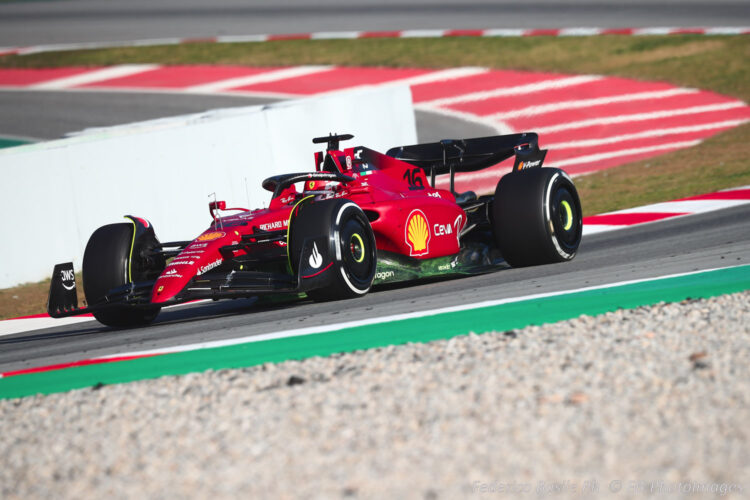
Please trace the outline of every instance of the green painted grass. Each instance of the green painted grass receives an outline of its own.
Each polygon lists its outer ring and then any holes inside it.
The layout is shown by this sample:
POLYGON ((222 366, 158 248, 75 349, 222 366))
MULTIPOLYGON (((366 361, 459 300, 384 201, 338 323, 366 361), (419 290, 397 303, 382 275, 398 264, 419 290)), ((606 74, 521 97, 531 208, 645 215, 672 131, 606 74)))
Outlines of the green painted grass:
POLYGON ((13 139, 0 137, 0 149, 12 147, 31 143, 31 141, 26 141, 17 139, 13 139))

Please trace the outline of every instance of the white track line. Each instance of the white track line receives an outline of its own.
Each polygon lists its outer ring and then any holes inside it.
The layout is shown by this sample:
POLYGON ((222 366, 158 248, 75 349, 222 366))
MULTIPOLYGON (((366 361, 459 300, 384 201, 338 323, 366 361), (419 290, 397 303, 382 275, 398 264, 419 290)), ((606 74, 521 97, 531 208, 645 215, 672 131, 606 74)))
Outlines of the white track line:
POLYGON ((604 30, 600 28, 593 28, 579 27, 577 28, 564 28, 559 30, 558 36, 593 36, 602 34, 604 30))
POLYGON ((488 29, 483 31, 483 37, 521 37, 528 31, 524 29, 488 29))
MULTIPOLYGON (((750 199, 698 199, 694 200, 678 200, 625 209, 598 215, 602 216, 644 213, 683 214, 648 222, 632 224, 599 224, 588 222, 584 224, 583 231, 584 236, 652 223, 703 213, 749 204, 750 199)), ((749 185, 723 190, 722 192, 750 189, 749 185)))
POLYGON ((443 37, 448 30, 442 29, 421 29, 417 30, 405 30, 401 31, 400 38, 430 38, 443 37))
POLYGON ((582 84, 602 79, 604 76, 594 75, 583 75, 553 79, 517 86, 500 88, 484 91, 476 92, 433 100, 420 103, 423 106, 447 106, 453 104, 479 101, 497 97, 528 94, 546 90, 563 88, 582 84))
POLYGON ((598 225, 584 224, 582 230, 582 236, 588 236, 594 234, 617 230, 622 229, 630 226, 614 225, 603 225, 605 224, 598 225))
POLYGON ((637 36, 648 35, 667 35, 672 33, 677 29, 673 27, 652 27, 650 28, 641 28, 633 30, 633 34, 637 36))
POLYGON ((414 86, 426 84, 475 76, 489 72, 489 68, 477 67, 459 67, 440 70, 425 74, 392 81, 390 82, 385 82, 379 85, 404 84, 414 86))
POLYGON ((343 91, 349 91, 366 88, 378 87, 399 86, 399 85, 414 86, 469 77, 487 73, 490 69, 478 67, 461 67, 459 68, 453 68, 435 71, 429 73, 372 84, 365 84, 317 93, 316 95, 324 95, 333 94, 343 91))
POLYGON ((699 125, 677 127, 662 129, 652 129, 636 133, 592 139, 547 144, 543 147, 553 150, 576 148, 592 147, 633 140, 644 139, 704 131, 725 128, 729 128, 741 125, 750 121, 750 119, 738 119, 699 125))
POLYGON ((66 89, 132 75, 148 71, 161 67, 156 64, 127 64, 91 71, 81 74, 50 80, 29 86, 28 89, 33 90, 53 90, 66 89))
POLYGON ((747 27, 718 27, 714 28, 706 28, 703 34, 710 35, 739 35, 746 34, 750 28, 747 27))
POLYGON ((264 34, 260 34, 256 35, 223 35, 216 38, 216 43, 236 43, 259 42, 266 42, 268 39, 268 35, 264 34))
POLYGON ((750 200, 737 199, 733 200, 702 199, 696 200, 689 200, 665 202, 611 212, 603 215, 634 213, 680 213, 693 214, 704 213, 726 208, 731 208, 750 203, 750 200))
POLYGON ((687 276, 740 266, 729 266, 725 268, 716 268, 635 280, 631 280, 569 290, 536 294, 513 298, 494 300, 441 308, 340 323, 328 325, 302 328, 216 341, 205 342, 165 348, 114 354, 93 359, 107 359, 111 358, 173 353, 236 345, 285 338, 311 335, 375 324, 387 323, 448 313, 452 313, 532 300, 590 291, 600 290, 640 283, 687 276))
POLYGON ((361 31, 343 31, 341 32, 320 32, 312 33, 310 38, 314 40, 320 40, 343 39, 354 39, 359 38, 361 31))
POLYGON ((669 110, 614 116, 563 123, 555 125, 543 127, 535 127, 535 131, 539 134, 543 134, 602 125, 606 125, 639 121, 644 121, 686 115, 703 113, 717 111, 723 111, 736 108, 745 107, 746 103, 739 101, 725 103, 699 106, 669 110))
MULTIPOLYGON (((86 322, 97 321, 92 317, 82 317, 72 317, 56 319, 49 317, 12 319, 4 320, 0 321, 0 337, 28 331, 57 327, 86 322)), ((96 326, 100 327, 101 325, 97 323, 96 326)))
POLYGON ((565 110, 579 109, 611 104, 636 101, 661 99, 680 95, 693 94, 700 92, 696 89, 684 88, 676 88, 664 90, 643 92, 585 99, 562 101, 546 104, 537 105, 508 111, 501 112, 485 116, 486 119, 501 120, 506 120, 516 118, 533 116, 565 110))
POLYGON ((193 86, 187 87, 182 91, 190 93, 212 93, 255 84, 274 82, 304 76, 330 71, 335 67, 328 65, 321 65, 319 66, 302 66, 279 69, 253 75, 231 78, 193 86))

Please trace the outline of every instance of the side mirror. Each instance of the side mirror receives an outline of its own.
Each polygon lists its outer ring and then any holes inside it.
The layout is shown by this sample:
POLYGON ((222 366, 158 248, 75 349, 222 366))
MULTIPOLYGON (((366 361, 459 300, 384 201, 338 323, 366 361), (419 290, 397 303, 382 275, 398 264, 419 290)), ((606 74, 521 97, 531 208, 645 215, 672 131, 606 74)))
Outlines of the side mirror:
POLYGON ((225 210, 226 208, 226 202, 224 201, 214 201, 209 203, 209 209, 213 215, 214 210, 225 210))
POLYGON ((215 211, 220 210, 225 210, 226 208, 226 202, 224 201, 211 201, 213 202, 209 202, 209 211, 211 216, 214 220, 215 221, 216 220, 216 216, 215 211))

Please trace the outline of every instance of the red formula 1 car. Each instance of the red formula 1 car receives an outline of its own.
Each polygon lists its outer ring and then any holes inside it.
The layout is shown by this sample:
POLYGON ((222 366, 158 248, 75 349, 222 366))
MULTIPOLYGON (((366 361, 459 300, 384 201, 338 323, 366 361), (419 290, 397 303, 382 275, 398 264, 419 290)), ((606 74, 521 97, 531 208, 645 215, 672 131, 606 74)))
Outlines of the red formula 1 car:
POLYGON ((55 318, 91 312, 105 326, 133 326, 151 323, 162 306, 194 300, 248 297, 266 294, 305 294, 314 300, 332 300, 363 296, 375 285, 445 275, 484 273, 507 264, 516 267, 566 261, 574 257, 582 237, 581 204, 572 181, 561 169, 541 168, 547 150, 540 150, 534 132, 395 147, 383 154, 364 147, 339 149, 339 142, 353 138, 347 134, 313 139, 313 143, 327 143, 327 150, 315 154, 316 171, 272 176, 262 186, 273 193, 268 209, 227 209, 223 201, 208 204, 213 220, 208 229, 193 240, 160 243, 151 224, 143 218, 127 216, 128 222, 103 226, 94 232, 86 247, 83 262, 83 281, 87 306, 79 309, 72 262, 55 266, 47 310, 55 318), (454 173, 485 169, 515 155, 513 171, 499 179, 494 195, 478 197, 474 192, 457 193, 454 189, 454 173), (441 175, 450 175, 450 189, 436 189, 435 178, 441 175), (219 216, 220 211, 233 211, 231 215, 219 216))

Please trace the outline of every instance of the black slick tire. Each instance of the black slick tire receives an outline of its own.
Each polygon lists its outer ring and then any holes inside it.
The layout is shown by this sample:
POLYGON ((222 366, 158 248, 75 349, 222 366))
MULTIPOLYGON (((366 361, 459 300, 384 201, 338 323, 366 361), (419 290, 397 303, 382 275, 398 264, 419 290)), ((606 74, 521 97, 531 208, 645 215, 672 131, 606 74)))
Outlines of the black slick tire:
MULTIPOLYGON (((111 290, 129 283, 131 274, 135 275, 133 279, 137 281, 139 274, 143 273, 143 269, 138 269, 136 260, 133 270, 131 266, 131 255, 134 227, 133 223, 119 223, 103 226, 96 230, 89 239, 84 254, 82 270, 85 297, 89 305, 96 305, 102 303, 107 293, 111 290)), ((114 327, 126 327, 141 326, 151 323, 160 311, 160 307, 140 308, 124 305, 122 306, 95 312, 94 317, 103 324, 114 327)))
POLYGON ((364 296, 370 289, 374 280, 377 264, 377 252, 374 234, 366 216, 360 207, 351 201, 340 199, 332 200, 314 201, 301 206, 298 213, 291 218, 289 233, 289 247, 290 263, 294 272, 298 272, 297 268, 304 243, 307 238, 325 236, 329 243, 328 254, 332 256, 332 265, 330 270, 331 278, 327 286, 308 291, 307 295, 316 301, 339 300, 364 296))
POLYGON ((507 263, 514 267, 521 267, 568 261, 575 257, 581 240, 582 232, 582 216, 580 200, 573 182, 564 171, 553 168, 536 168, 506 174, 498 182, 492 207, 492 222, 495 241, 507 263))

